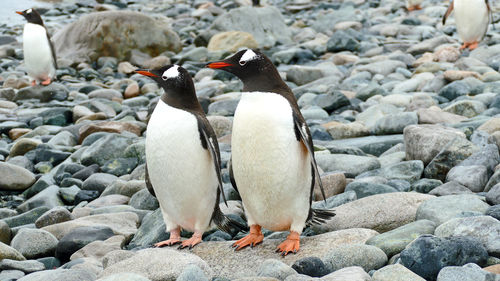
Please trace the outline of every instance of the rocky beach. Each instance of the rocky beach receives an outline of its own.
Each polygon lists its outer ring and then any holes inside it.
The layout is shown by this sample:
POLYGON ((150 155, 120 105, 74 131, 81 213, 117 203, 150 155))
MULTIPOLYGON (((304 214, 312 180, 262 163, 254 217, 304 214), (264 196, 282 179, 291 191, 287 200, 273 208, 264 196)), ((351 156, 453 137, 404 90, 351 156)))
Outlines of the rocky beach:
MULTIPOLYGON (((0 280, 37 281, 69 281, 252 280, 271 281, 342 280, 405 281, 430 280, 500 281, 500 27, 491 27, 476 50, 462 50, 452 14, 444 27, 441 22, 449 1, 423 0, 422 10, 407 12, 405 1, 385 0, 320 1, 310 0, 262 0, 258 8, 248 0, 183 1, 159 0, 68 0, 40 2, 22 0, 0 14, 0 280), (226 163, 230 160, 232 119, 242 91, 242 82, 226 72, 205 68, 206 62, 220 60, 245 47, 258 48, 272 60, 295 95, 301 111, 310 128, 327 200, 323 200, 318 186, 313 195, 313 207, 335 209, 336 217, 324 224, 305 228, 299 253, 281 257, 274 250, 288 233, 265 231, 262 245, 234 252, 230 242, 244 236, 243 232, 229 234, 215 229, 204 234, 203 242, 192 249, 152 248, 153 244, 168 238, 157 199, 149 193, 145 183, 145 140, 148 117, 163 91, 152 79, 134 73, 135 68, 156 68, 174 62, 192 73, 198 97, 219 139, 225 195, 229 205, 220 204, 222 211, 241 223, 246 223, 239 194, 232 188, 226 163), (22 37, 24 20, 13 12, 34 7, 40 12, 54 44, 58 59, 57 80, 47 86, 31 86, 23 61, 22 37)), ((493 20, 497 26, 500 16, 494 13, 493 20)), ((190 237, 191 233, 182 232, 182 237, 190 237)))

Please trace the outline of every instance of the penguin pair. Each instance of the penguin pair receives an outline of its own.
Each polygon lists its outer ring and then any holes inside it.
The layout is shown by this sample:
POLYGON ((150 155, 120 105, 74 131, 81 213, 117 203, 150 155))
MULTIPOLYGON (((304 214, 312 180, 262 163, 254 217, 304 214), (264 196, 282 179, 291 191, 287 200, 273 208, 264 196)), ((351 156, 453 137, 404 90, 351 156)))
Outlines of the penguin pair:
POLYGON ((24 27, 23 34, 23 49, 25 66, 28 74, 32 79, 32 86, 36 86, 37 82, 43 85, 49 85, 54 78, 56 73, 57 65, 55 51, 49 35, 46 29, 39 13, 34 9, 29 9, 22 11, 17 11, 16 13, 23 16, 27 21, 24 27))
MULTIPOLYGON (((278 71, 265 55, 255 50, 244 50, 225 60, 208 64, 210 68, 222 69, 234 74, 243 81, 244 87, 241 99, 234 116, 232 140, 232 158, 229 170, 231 182, 242 198, 243 204, 250 229, 250 233, 233 244, 237 250, 263 242, 262 227, 275 231, 290 230, 290 235, 276 249, 284 255, 297 252, 300 248, 300 235, 306 225, 323 222, 335 215, 332 210, 319 210, 311 208, 313 190, 316 179, 322 187, 314 156, 311 135, 292 92, 280 77, 278 71)), ((181 247, 192 247, 200 242, 203 234, 212 223, 225 231, 235 228, 240 229, 245 227, 224 216, 219 208, 219 196, 223 190, 220 174, 220 158, 216 137, 196 97, 193 81, 187 71, 180 66, 172 65, 156 70, 136 70, 140 74, 151 77, 165 90, 149 121, 146 139, 146 181, 149 188, 153 189, 158 199, 170 238, 154 246, 166 246, 181 243, 181 247), (180 242, 180 228, 194 231, 193 238, 180 242)))
POLYGON ((446 20, 453 10, 455 11, 455 20, 458 34, 463 42, 463 44, 460 49, 467 49, 471 50, 475 49, 486 34, 490 20, 491 11, 488 0, 451 0, 448 8, 442 20, 443 26, 446 22, 446 20))

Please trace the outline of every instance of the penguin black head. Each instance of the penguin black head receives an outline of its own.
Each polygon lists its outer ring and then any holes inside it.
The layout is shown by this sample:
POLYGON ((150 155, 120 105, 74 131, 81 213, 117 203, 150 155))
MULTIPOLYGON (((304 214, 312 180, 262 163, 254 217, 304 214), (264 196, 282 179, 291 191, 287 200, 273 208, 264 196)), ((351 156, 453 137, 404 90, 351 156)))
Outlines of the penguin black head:
POLYGON ((276 68, 268 57, 259 51, 251 49, 247 49, 238 52, 232 56, 224 60, 216 62, 208 63, 206 67, 214 69, 220 69, 232 73, 244 82, 244 90, 253 91, 270 91, 279 88, 288 88, 281 78, 276 68))
POLYGON ((137 69, 135 72, 142 75, 147 76, 154 80, 157 84, 163 88, 166 94, 161 98, 168 104, 177 107, 189 108, 198 107, 199 105, 196 95, 193 81, 187 70, 180 66, 175 64, 173 65, 169 65, 156 69, 149 70, 145 69, 137 69))
POLYGON ((43 21, 39 13, 34 9, 30 8, 21 12, 20 11, 16 11, 16 13, 23 16, 29 23, 38 24, 42 26, 44 26, 43 21))

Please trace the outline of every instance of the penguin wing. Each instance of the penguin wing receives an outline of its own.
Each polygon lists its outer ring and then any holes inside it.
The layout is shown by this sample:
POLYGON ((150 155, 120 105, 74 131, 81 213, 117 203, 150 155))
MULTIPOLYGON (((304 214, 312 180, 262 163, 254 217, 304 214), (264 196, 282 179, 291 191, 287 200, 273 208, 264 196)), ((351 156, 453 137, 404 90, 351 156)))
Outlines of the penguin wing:
POLYGON ((230 181, 233 187, 239 195, 239 191, 238 191, 236 182, 234 176, 232 166, 232 159, 231 157, 228 163, 228 166, 230 181))
POLYGON ((443 26, 445 23, 447 18, 451 13, 452 12, 454 7, 454 3, 453 0, 450 0, 450 3, 448 8, 446 12, 443 17, 442 22, 443 26))
POLYGON ((147 166, 147 162, 145 165, 145 180, 146 186, 151 195, 154 195, 152 196, 156 197, 152 184, 150 180, 148 171, 147 166))
POLYGON ((223 187, 220 169, 221 165, 220 153, 217 139, 215 133, 208 120, 199 114, 193 114, 196 116, 198 123, 198 129, 200 134, 200 138, 202 145, 204 149, 208 149, 213 160, 214 168, 216 172, 218 180, 218 190, 217 199, 221 193, 222 194, 223 200, 227 207, 227 202, 223 191, 223 187))
POLYGON ((317 180, 324 200, 326 200, 326 198, 322 183, 315 159, 312 138, 308 127, 299 110, 293 107, 292 106, 293 110, 294 128, 297 140, 302 142, 302 143, 306 148, 310 156, 311 160, 311 164, 313 171, 313 178, 311 186, 311 202, 315 183, 315 179, 317 180))
POLYGON ((57 69, 58 68, 56 55, 55 53, 55 49, 48 33, 47 31, 46 33, 47 39, 49 43, 52 54, 53 62, 55 69, 57 69))

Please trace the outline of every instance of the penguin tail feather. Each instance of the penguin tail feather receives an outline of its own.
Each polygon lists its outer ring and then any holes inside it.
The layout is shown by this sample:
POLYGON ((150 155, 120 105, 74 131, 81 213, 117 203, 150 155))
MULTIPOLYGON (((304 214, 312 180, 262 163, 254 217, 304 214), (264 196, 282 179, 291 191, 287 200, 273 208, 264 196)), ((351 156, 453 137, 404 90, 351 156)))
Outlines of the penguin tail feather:
POLYGON ((234 235, 240 231, 249 231, 249 230, 248 226, 234 220, 223 214, 221 210, 218 207, 214 212, 212 219, 212 221, 217 227, 219 229, 227 233, 234 235))
POLYGON ((311 214, 310 218, 306 223, 307 226, 315 225, 319 225, 324 223, 329 220, 335 216, 334 210, 324 209, 311 209, 311 214))

